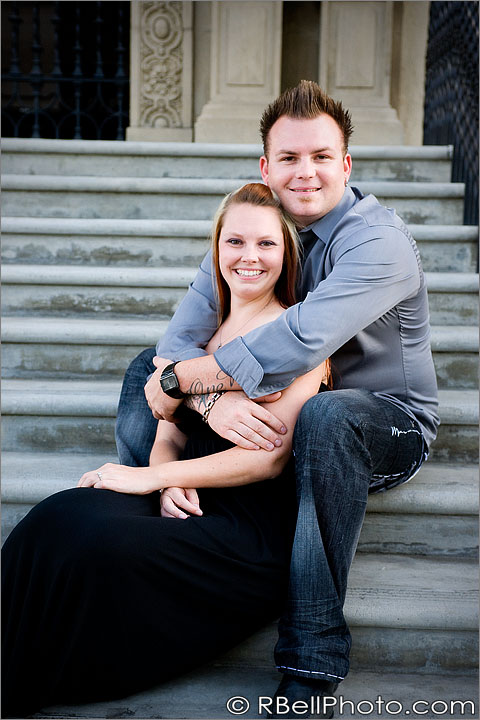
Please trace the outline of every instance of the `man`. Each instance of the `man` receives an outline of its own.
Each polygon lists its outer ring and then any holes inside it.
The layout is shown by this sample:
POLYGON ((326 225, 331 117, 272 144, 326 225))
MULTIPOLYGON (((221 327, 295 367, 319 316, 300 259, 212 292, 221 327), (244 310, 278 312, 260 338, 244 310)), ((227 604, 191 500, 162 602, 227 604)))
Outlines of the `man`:
MULTIPOLYGON (((351 638, 343 613, 348 574, 364 517, 368 493, 385 490, 408 480, 419 469, 438 428, 436 380, 431 353, 426 284, 415 242, 394 211, 381 206, 372 195, 366 197, 348 185, 352 163, 347 147, 352 130, 349 112, 322 92, 317 84, 306 80, 284 93, 265 110, 260 124, 265 151, 259 163, 262 176, 297 223, 303 247, 303 270, 299 285, 299 302, 275 321, 219 348, 212 357, 201 349, 213 333, 217 323, 211 279, 211 259, 209 253, 156 350, 155 369, 144 390, 154 417, 171 419, 182 398, 200 413, 209 408, 208 422, 216 432, 244 448, 272 450, 281 443, 282 421, 252 401, 285 388, 297 377, 331 357, 335 389, 318 394, 305 404, 295 428, 294 446, 299 514, 292 554, 288 602, 279 625, 279 639, 275 649, 276 664, 283 677, 276 694, 290 701, 331 694, 347 673, 351 638)), ((139 389, 153 370, 151 349, 140 356, 129 367, 122 392, 117 429, 117 443, 122 464, 146 464, 155 429, 139 389)))

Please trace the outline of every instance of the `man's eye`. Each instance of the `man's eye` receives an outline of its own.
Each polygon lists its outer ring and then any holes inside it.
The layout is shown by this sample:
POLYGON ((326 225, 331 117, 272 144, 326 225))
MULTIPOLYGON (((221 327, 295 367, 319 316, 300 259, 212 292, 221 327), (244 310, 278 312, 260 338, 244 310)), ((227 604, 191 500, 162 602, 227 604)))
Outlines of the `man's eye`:
POLYGON ((292 161, 295 159, 294 156, 285 156, 280 159, 281 162, 285 162, 292 161))

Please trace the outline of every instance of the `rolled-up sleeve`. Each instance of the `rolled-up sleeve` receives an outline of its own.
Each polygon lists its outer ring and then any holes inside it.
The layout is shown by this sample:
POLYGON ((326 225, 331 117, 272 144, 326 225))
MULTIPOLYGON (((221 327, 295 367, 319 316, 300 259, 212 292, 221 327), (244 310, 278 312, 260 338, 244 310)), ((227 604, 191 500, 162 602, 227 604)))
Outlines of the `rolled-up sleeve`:
POLYGON ((418 291, 420 284, 420 267, 415 253, 407 238, 397 227, 385 227, 379 235, 379 228, 367 228, 344 242, 338 243, 331 272, 308 294, 303 302, 289 308, 273 322, 256 329, 215 351, 216 362, 253 398, 285 388, 296 378, 317 366, 354 336, 394 307, 398 303, 418 291))

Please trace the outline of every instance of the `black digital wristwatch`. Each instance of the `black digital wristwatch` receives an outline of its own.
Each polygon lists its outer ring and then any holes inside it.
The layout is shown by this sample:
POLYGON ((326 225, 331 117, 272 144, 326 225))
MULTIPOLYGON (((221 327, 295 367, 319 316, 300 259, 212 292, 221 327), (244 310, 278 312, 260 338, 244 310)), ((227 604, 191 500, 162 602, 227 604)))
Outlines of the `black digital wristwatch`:
POLYGON ((174 362, 166 366, 163 371, 160 378, 160 382, 163 392, 169 396, 176 399, 182 399, 185 395, 180 389, 178 379, 174 371, 174 367, 178 363, 174 362))

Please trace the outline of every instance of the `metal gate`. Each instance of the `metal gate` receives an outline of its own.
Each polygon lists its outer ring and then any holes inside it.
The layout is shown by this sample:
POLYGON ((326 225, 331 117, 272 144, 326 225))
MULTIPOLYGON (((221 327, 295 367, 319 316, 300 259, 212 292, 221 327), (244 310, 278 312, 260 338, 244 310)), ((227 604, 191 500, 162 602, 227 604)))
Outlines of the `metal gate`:
POLYGON ((452 181, 464 182, 466 186, 464 224, 478 224, 478 120, 478 65, 479 59, 478 2, 452 2, 436 1, 430 3, 430 20, 427 59, 427 70, 425 104, 424 144, 451 144, 455 147, 452 171, 452 181))
POLYGON ((10 2, 2 2, 2 136, 9 137, 124 140, 128 121, 129 93, 129 68, 130 2, 10 2))

